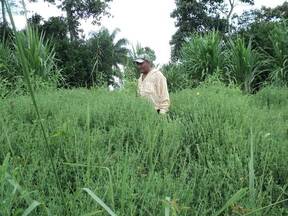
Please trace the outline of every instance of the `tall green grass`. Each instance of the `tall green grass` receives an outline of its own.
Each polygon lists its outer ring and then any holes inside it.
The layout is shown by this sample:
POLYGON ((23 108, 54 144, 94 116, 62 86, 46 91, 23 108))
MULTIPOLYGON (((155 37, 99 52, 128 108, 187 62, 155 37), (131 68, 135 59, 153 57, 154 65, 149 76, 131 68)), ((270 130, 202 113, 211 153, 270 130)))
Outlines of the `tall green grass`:
POLYGON ((216 32, 211 32, 204 36, 198 35, 193 35, 187 43, 183 45, 181 52, 181 62, 187 74, 189 79, 192 79, 198 81, 203 81, 207 76, 211 75, 220 69, 221 69, 224 62, 223 48, 221 43, 221 39, 220 35, 216 32))
MULTIPOLYGON (((40 126, 40 130, 43 136, 43 152, 45 152, 46 157, 43 159, 49 159, 52 169, 62 202, 63 206, 63 212, 67 215, 68 211, 65 200, 56 166, 52 153, 52 149, 50 145, 45 127, 41 117, 40 111, 37 104, 35 94, 33 87, 33 79, 31 83, 31 77, 38 75, 42 76, 43 78, 47 78, 49 74, 53 71, 54 67, 54 53, 47 48, 49 45, 44 43, 44 37, 39 35, 37 31, 27 24, 25 32, 18 32, 16 27, 9 3, 6 1, 4 1, 10 20, 15 39, 14 45, 15 49, 16 57, 21 68, 23 73, 24 80, 31 98, 38 122, 40 126)), ((27 14, 24 1, 22 1, 26 18, 27 20, 27 14)))
POLYGON ((26 93, 25 88, 25 83, 23 69, 22 55, 25 55, 27 65, 29 69, 29 76, 34 89, 41 89, 54 88, 58 85, 60 81, 63 81, 60 71, 56 66, 55 62, 57 61, 55 57, 54 47, 48 39, 44 40, 44 34, 38 32, 37 28, 33 28, 29 25, 24 31, 17 31, 16 27, 14 23, 13 16, 10 7, 9 1, 3 1, 3 3, 6 7, 12 27, 11 34, 11 40, 7 41, 3 39, 0 43, 0 86, 0 95, 3 97, 13 94, 26 93), (20 53, 19 44, 23 45, 23 49, 20 53))
POLYGON ((287 24, 284 20, 283 22, 274 24, 272 30, 267 37, 267 44, 260 45, 265 48, 252 46, 254 43, 253 38, 248 42, 236 35, 229 38, 221 37, 219 33, 215 32, 210 32, 201 35, 197 34, 191 35, 183 45, 181 51, 181 55, 179 61, 175 65, 162 68, 169 79, 172 89, 180 90, 186 86, 187 80, 190 88, 200 84, 211 76, 217 75, 224 83, 229 84, 233 83, 240 87, 245 93, 253 93, 257 91, 268 84, 279 86, 287 86, 288 79, 287 74, 288 62, 287 57, 288 43, 287 45, 288 37, 287 24))
POLYGON ((272 47, 271 54, 266 57, 270 59, 270 67, 271 72, 269 76, 270 82, 274 84, 274 85, 283 86, 287 86, 288 82, 288 32, 287 23, 283 22, 275 26, 273 30, 271 32, 269 36, 269 40, 271 41, 272 47))
POLYGON ((246 93, 252 93, 256 90, 254 88, 259 86, 260 84, 255 82, 259 75, 265 71, 263 69, 266 63, 263 57, 262 59, 260 53, 255 50, 253 50, 251 45, 252 41, 251 40, 247 46, 245 42, 242 38, 238 38, 235 40, 230 40, 228 44, 228 48, 226 52, 226 73, 230 79, 243 89, 246 93))
MULTIPOLYGON (((183 215, 217 215, 220 211, 222 215, 238 215, 253 214, 278 216, 287 214, 287 151, 287 118, 286 89, 268 88, 253 96, 243 95, 240 90, 219 85, 210 85, 191 90, 186 90, 171 95, 172 103, 170 118, 163 119, 155 113, 149 104, 127 91, 111 93, 101 90, 64 90, 36 94, 38 103, 50 142, 54 162, 58 165, 57 170, 68 207, 70 215, 105 215, 105 210, 81 188, 87 188, 100 198, 116 215, 165 215, 165 207, 169 206, 170 214, 183 215), (255 175, 254 184, 250 184, 250 190, 255 198, 255 204, 251 205, 250 194, 247 190, 252 173, 255 175), (253 170, 248 165, 251 160, 251 127, 253 131, 253 170), (171 197, 170 203, 165 202, 165 197, 171 197)), ((0 141, 1 145, 0 164, 8 153, 14 152, 10 162, 16 180, 26 191, 30 191, 31 199, 36 200, 48 209, 52 215, 61 215, 63 207, 55 184, 55 180, 51 172, 51 164, 45 158, 47 154, 43 150, 43 140, 36 114, 32 108, 29 96, 7 98, 0 102, 0 108, 4 117, 0 120, 0 141)), ((45 215, 42 208, 35 208, 35 214, 45 215)), ((17 201, 13 206, 20 207, 17 201)))

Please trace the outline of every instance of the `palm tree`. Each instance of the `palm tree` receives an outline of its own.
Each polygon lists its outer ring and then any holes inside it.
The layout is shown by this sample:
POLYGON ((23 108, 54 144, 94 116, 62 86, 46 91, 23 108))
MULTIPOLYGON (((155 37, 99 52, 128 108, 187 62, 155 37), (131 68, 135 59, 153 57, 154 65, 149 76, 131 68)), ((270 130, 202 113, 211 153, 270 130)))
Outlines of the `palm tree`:
POLYGON ((127 47, 128 43, 128 40, 124 38, 120 38, 117 42, 116 39, 116 35, 121 31, 117 28, 112 32, 110 36, 111 40, 113 43, 113 64, 116 68, 119 68, 119 64, 123 65, 125 64, 127 59, 127 55, 129 51, 127 47))
POLYGON ((128 52, 128 48, 125 46, 129 43, 126 39, 122 38, 116 40, 116 37, 120 30, 116 29, 110 34, 109 29, 103 28, 98 32, 93 34, 92 38, 90 38, 87 44, 93 56, 94 56, 93 61, 94 68, 90 76, 94 77, 97 84, 102 83, 102 84, 106 83, 111 84, 111 80, 113 75, 120 75, 119 73, 120 69, 119 65, 124 65, 126 62, 128 52))

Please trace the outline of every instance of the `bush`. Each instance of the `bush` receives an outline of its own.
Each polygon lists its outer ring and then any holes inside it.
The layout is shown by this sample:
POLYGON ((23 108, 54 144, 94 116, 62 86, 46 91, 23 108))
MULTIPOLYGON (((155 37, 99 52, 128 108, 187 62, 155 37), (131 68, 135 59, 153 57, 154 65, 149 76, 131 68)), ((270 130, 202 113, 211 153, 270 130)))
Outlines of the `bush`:
POLYGON ((212 74, 216 71, 223 68, 224 59, 223 50, 223 46, 220 35, 216 32, 210 32, 203 36, 201 35, 194 35, 190 37, 188 41, 183 46, 181 50, 181 55, 180 62, 182 63, 182 67, 184 71, 187 75, 189 79, 199 83, 205 80, 207 76, 212 74))
POLYGON ((288 28, 287 24, 284 22, 277 25, 275 25, 274 29, 270 32, 269 37, 272 47, 271 46, 270 56, 268 53, 267 58, 270 58, 270 69, 271 71, 268 78, 269 78, 270 83, 271 83, 278 86, 288 86, 288 28))
POLYGON ((170 92, 174 92, 188 88, 195 87, 197 83, 193 83, 193 80, 189 79, 188 74, 183 69, 182 65, 178 64, 169 64, 171 65, 166 65, 161 68, 163 69, 161 69, 167 80, 168 88, 170 92))
POLYGON ((264 71, 260 69, 262 69, 265 63, 265 61, 257 51, 252 49, 251 41, 246 45, 245 41, 241 38, 238 38, 234 41, 230 40, 227 45, 226 56, 225 67, 226 77, 228 74, 228 79, 234 81, 237 85, 241 87, 242 90, 248 93, 253 93, 256 87, 262 83, 256 83, 257 77, 264 71))

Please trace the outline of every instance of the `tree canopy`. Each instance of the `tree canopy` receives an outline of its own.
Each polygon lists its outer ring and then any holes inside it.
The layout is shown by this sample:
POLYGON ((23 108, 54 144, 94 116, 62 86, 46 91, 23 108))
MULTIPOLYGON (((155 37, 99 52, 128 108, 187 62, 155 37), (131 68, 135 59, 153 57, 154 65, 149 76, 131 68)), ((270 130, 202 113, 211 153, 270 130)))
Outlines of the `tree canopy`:
MULTIPOLYGON (((229 5, 223 0, 176 0, 176 9, 172 12, 171 17, 176 19, 176 27, 178 28, 175 34, 173 35, 171 43, 172 47, 172 59, 177 59, 179 56, 179 51, 182 45, 186 38, 190 35, 194 33, 203 33, 208 31, 215 30, 224 33, 229 31, 230 21, 234 9, 236 5, 236 0, 229 0, 229 5)), ((254 0, 239 0, 240 2, 252 4, 254 3, 254 0)))

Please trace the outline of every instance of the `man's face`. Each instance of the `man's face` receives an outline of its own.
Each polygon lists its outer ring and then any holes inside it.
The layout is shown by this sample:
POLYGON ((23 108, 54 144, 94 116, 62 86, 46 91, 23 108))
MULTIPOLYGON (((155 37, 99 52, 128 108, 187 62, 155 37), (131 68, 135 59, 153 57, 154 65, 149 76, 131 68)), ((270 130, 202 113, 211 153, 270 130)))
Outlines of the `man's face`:
POLYGON ((147 61, 142 62, 144 63, 137 63, 137 67, 140 72, 144 74, 146 74, 150 72, 151 67, 149 62, 147 61))

